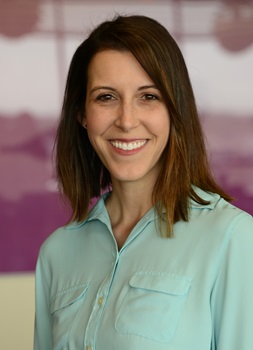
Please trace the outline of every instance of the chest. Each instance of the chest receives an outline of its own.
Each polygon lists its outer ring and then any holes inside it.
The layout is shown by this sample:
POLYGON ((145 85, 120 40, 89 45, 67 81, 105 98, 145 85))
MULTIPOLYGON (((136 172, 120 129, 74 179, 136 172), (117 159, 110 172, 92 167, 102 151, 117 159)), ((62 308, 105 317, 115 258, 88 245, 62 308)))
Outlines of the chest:
POLYGON ((65 264, 64 273, 55 275, 51 301, 51 307, 54 349, 80 349, 89 346, 93 349, 99 350, 110 349, 152 350, 157 349, 174 349, 177 343, 177 349, 209 349, 211 336, 210 297, 210 291, 214 276, 212 268, 212 254, 209 256, 196 246, 195 250, 177 240, 166 240, 157 236, 154 225, 133 238, 118 251, 112 239, 86 238, 82 248, 71 257, 71 247, 67 247, 69 256, 64 255, 65 264), (199 339, 192 336, 204 322, 206 326, 199 339), (204 256, 206 260, 204 268, 202 260, 204 256))

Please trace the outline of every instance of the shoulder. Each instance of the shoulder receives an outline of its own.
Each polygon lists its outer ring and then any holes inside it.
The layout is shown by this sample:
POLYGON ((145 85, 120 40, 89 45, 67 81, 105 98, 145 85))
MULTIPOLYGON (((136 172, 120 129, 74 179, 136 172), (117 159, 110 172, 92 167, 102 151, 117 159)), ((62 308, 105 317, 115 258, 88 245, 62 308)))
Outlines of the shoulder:
POLYGON ((48 236, 46 240, 43 243, 40 249, 40 256, 55 256, 59 253, 63 257, 65 252, 69 257, 72 252, 73 256, 77 250, 85 243, 86 236, 89 231, 89 223, 96 220, 103 221, 103 222, 107 220, 107 212, 104 203, 104 196, 100 198, 100 199, 89 212, 87 218, 81 222, 77 222, 75 221, 64 226, 58 228, 48 236))
POLYGON ((192 200, 191 203, 191 221, 202 224, 205 230, 211 231, 214 236, 216 233, 220 233, 223 237, 223 239, 225 235, 227 239, 231 238, 233 235, 237 234, 242 236, 248 234, 253 240, 253 220, 252 216, 248 213, 240 209, 234 205, 226 201, 217 194, 213 193, 209 193, 201 190, 197 188, 196 193, 203 199, 210 203, 207 205, 202 205, 197 203, 192 200))
POLYGON ((207 210, 211 213, 216 215, 221 214, 231 216, 229 215, 236 216, 244 216, 252 219, 252 216, 248 213, 244 211, 232 204, 223 199, 220 195, 216 193, 208 192, 204 191, 197 187, 194 187, 194 190, 197 195, 202 199, 208 202, 208 204, 206 205, 200 204, 195 201, 196 200, 191 199, 190 202, 190 206, 192 210, 192 211, 197 210, 207 210))
POLYGON ((58 228, 54 231, 47 237, 43 243, 40 248, 39 255, 40 258, 45 257, 46 259, 50 256, 56 256, 58 252, 64 253, 65 250, 73 249, 76 244, 78 244, 78 236, 85 233, 85 229, 82 229, 83 233, 80 232, 80 228, 85 226, 85 221, 81 224, 75 222, 58 228))

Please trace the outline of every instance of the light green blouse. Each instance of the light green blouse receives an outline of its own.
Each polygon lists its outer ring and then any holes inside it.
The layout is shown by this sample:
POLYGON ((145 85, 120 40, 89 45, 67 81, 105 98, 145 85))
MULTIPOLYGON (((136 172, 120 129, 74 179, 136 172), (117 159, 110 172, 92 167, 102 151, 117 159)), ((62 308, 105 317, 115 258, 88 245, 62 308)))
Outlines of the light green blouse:
POLYGON ((91 211, 86 221, 80 224, 73 224, 56 230, 41 247, 36 270, 36 303, 35 350, 223 350, 253 350, 253 220, 251 216, 229 204, 215 194, 208 194, 198 189, 197 193, 204 199, 211 201, 210 205, 203 206, 191 201, 191 214, 189 222, 178 222, 174 227, 174 238, 168 239, 161 237, 157 231, 158 216, 153 208, 137 223, 121 250, 118 252, 103 196, 91 211))

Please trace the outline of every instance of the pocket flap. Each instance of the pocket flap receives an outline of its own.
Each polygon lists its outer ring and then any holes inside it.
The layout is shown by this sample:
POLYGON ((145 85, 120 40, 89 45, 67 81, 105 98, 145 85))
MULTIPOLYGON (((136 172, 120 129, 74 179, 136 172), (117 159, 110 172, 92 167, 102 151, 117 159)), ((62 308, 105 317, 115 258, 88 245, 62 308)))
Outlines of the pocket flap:
POLYGON ((149 290, 175 295, 183 295, 187 294, 191 284, 191 280, 187 277, 169 273, 149 272, 139 271, 134 274, 129 281, 129 285, 134 288, 139 288, 149 290))
POLYGON ((85 294, 87 290, 88 286, 88 284, 83 284, 81 285, 75 286, 64 290, 59 292, 52 298, 51 303, 51 313, 53 313, 60 309, 61 309, 68 306, 72 304, 83 297, 85 294))

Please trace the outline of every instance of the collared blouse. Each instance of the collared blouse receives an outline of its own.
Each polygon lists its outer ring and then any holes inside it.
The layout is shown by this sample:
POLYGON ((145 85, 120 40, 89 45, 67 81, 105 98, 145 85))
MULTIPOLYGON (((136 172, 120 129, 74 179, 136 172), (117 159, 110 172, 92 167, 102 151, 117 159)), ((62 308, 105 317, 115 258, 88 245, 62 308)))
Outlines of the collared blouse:
POLYGON ((173 238, 162 238, 159 233, 158 216, 153 207, 137 224, 119 251, 113 234, 109 217, 104 202, 106 195, 102 197, 82 223, 74 223, 59 229, 49 236, 40 249, 36 271, 36 316, 34 350, 240 350, 253 350, 253 217, 221 199, 218 195, 204 192, 198 189, 197 194, 211 203, 204 206, 191 201, 190 221, 186 222, 180 221, 175 224, 173 238))

